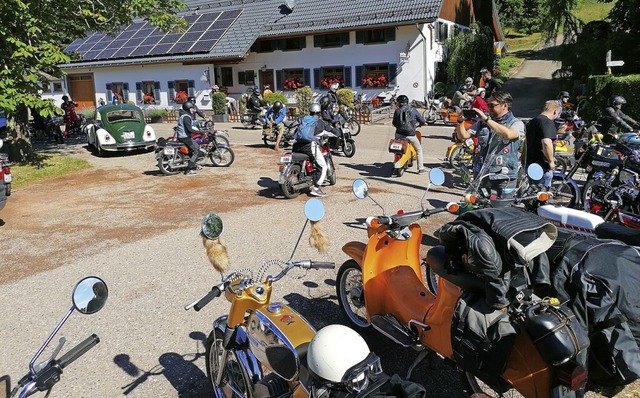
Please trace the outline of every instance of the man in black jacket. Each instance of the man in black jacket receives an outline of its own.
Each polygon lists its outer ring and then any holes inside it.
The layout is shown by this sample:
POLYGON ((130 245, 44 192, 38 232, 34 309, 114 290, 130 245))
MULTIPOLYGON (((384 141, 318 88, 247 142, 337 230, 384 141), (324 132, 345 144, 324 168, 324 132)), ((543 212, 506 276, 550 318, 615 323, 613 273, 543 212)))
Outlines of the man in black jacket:
POLYGON ((619 130, 623 130, 625 132, 632 132, 633 128, 632 125, 637 128, 640 124, 632 118, 625 114, 621 111, 622 105, 626 104, 626 101, 624 97, 615 94, 608 99, 608 106, 603 111, 603 116, 599 121, 605 134, 604 139, 605 143, 614 143, 618 140, 616 136, 619 130))
POLYGON ((420 174, 424 173, 426 169, 423 164, 423 153, 420 141, 416 136, 415 132, 418 125, 423 126, 427 123, 426 122, 419 112, 410 105, 408 97, 405 95, 399 95, 396 100, 399 106, 395 111, 393 116, 392 125, 396 128, 395 139, 406 139, 414 148, 417 154, 417 161, 418 173, 420 174), (403 119, 404 115, 410 115, 410 118, 406 118, 406 123, 403 119))

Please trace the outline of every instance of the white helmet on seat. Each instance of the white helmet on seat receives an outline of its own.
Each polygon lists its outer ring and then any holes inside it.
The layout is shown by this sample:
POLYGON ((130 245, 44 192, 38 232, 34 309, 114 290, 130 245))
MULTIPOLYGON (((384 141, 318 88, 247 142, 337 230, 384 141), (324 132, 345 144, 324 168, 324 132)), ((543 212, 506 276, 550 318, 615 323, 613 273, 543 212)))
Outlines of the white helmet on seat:
POLYGON ((307 353, 307 361, 309 369, 313 375, 332 384, 339 384, 349 391, 359 393, 368 387, 370 377, 382 373, 379 358, 370 352, 368 345, 360 335, 353 330, 343 325, 329 325, 319 330, 310 343, 307 353))

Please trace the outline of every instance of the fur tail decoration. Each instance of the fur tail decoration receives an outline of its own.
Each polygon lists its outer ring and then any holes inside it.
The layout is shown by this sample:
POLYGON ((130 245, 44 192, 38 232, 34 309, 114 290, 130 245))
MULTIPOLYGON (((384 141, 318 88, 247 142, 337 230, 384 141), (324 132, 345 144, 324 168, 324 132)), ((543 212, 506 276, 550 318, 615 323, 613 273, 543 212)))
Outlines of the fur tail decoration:
POLYGON ((315 222, 310 220, 311 224, 311 231, 309 239, 309 243, 311 247, 315 248, 318 252, 322 253, 326 253, 330 244, 330 243, 326 235, 322 229, 322 225, 320 221, 315 222))
POLYGON ((229 270, 230 266, 229 259, 226 246, 224 244, 220 239, 209 239, 203 235, 203 245, 206 249, 208 257, 215 270, 223 274, 229 270))

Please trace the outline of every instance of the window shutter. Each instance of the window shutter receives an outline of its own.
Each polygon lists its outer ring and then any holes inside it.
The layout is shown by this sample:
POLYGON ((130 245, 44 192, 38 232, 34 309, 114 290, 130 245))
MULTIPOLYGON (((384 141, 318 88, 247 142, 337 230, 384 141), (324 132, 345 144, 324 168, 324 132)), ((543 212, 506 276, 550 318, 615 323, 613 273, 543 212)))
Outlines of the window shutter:
POLYGON ((439 42, 440 40, 440 33, 439 29, 440 25, 440 22, 436 22, 434 28, 433 33, 434 31, 434 40, 435 42, 439 42))
POLYGON ((355 81, 354 86, 359 87, 362 85, 362 80, 363 66, 356 66, 355 69, 355 81))
POLYGON ((356 44, 360 44, 364 43, 365 36, 365 32, 363 31, 356 31, 356 44))
POLYGON ((303 78, 304 84, 309 86, 311 85, 310 80, 310 69, 303 69, 303 78))
POLYGON ((239 82, 237 83, 244 85, 246 80, 245 72, 243 71, 239 71, 238 74, 238 78, 239 82))
POLYGON ((341 35, 341 45, 349 45, 349 32, 342 32, 341 35))
POLYGON ((315 35, 314 38, 314 47, 320 47, 320 48, 324 46, 324 39, 325 39, 324 35, 315 35))
POLYGON ((320 87, 320 69, 318 68, 314 68, 313 71, 314 79, 314 83, 313 87, 316 89, 319 89, 320 87))
POLYGON ((176 92, 175 91, 175 82, 173 81, 168 81, 168 89, 169 101, 171 102, 175 102, 174 100, 176 92))
POLYGON ((193 80, 189 80, 188 83, 188 97, 195 96, 195 81, 193 80))
POLYGON ((389 64, 388 67, 388 80, 390 85, 394 85, 396 84, 394 81, 397 75, 397 64, 389 64))
POLYGON ((283 90, 283 83, 284 71, 282 70, 276 70, 276 90, 283 90))
POLYGON ((352 87, 352 82, 351 69, 353 69, 349 66, 345 66, 347 67, 344 67, 344 73, 343 71, 344 77, 344 81, 345 87, 352 87))
POLYGON ((124 84, 123 82, 123 103, 127 103, 129 100, 129 84, 125 82, 124 84))
POLYGON ((136 102, 138 103, 142 103, 144 102, 143 97, 143 91, 142 82, 137 82, 135 83, 136 89, 136 102))
POLYGON ((392 28, 386 28, 385 31, 385 39, 387 42, 391 41, 395 41, 396 32, 395 27, 390 27, 392 28))
POLYGON ((253 70, 247 70, 249 71, 245 71, 245 85, 255 85, 255 75, 253 70))
POLYGON ((160 96, 160 83, 159 81, 155 81, 154 84, 154 103, 160 103, 161 99, 160 96))
POLYGON ((107 103, 111 103, 111 102, 113 98, 112 85, 113 84, 109 83, 107 84, 106 85, 106 91, 107 103))
POLYGON ((299 37, 300 47, 300 49, 302 49, 306 48, 306 38, 304 35, 303 37, 299 37))

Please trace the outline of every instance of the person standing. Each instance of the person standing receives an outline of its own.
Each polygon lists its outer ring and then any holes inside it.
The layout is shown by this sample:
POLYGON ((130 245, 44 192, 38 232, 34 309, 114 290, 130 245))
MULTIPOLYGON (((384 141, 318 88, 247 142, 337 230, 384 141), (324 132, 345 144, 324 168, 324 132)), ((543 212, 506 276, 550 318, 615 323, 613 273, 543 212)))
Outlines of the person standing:
POLYGON ((543 168, 544 174, 540 183, 550 188, 555 167, 554 152, 554 141, 556 138, 556 126, 554 121, 561 112, 561 108, 558 102, 553 100, 548 100, 545 104, 541 114, 530 120, 526 126, 526 130, 525 167, 537 163, 543 168))
POLYGON ((196 107, 192 102, 187 101, 182 104, 182 109, 179 116, 176 131, 178 140, 184 144, 189 149, 190 157, 185 175, 193 176, 198 174, 196 168, 196 163, 200 150, 199 145, 194 142, 192 138, 192 134, 199 132, 192 127, 192 123, 196 107))
POLYGON ((488 68, 485 67, 481 69, 482 80, 484 83, 483 87, 485 88, 486 92, 486 97, 491 97, 494 90, 501 90, 501 85, 496 82, 488 68))
POLYGON ((399 95, 396 100, 399 106, 394 113, 392 123, 396 130, 395 135, 395 139, 406 139, 414 148, 417 154, 417 160, 418 174, 423 174, 426 170, 423 163, 423 153, 420 141, 416 135, 416 131, 417 125, 424 126, 426 122, 419 112, 410 105, 408 97, 405 95, 399 95))
POLYGON ((479 137, 480 153, 474 157, 474 172, 477 178, 482 178, 488 173, 489 177, 481 184, 496 192, 497 197, 508 197, 516 188, 520 165, 519 156, 519 149, 525 134, 525 126, 523 122, 514 116, 511 110, 513 99, 509 93, 495 91, 487 102, 489 110, 488 114, 477 108, 472 108, 477 114, 479 120, 468 129, 464 128, 464 117, 461 113, 458 118, 458 123, 455 128, 457 139, 461 141, 470 138, 473 133, 479 137))

